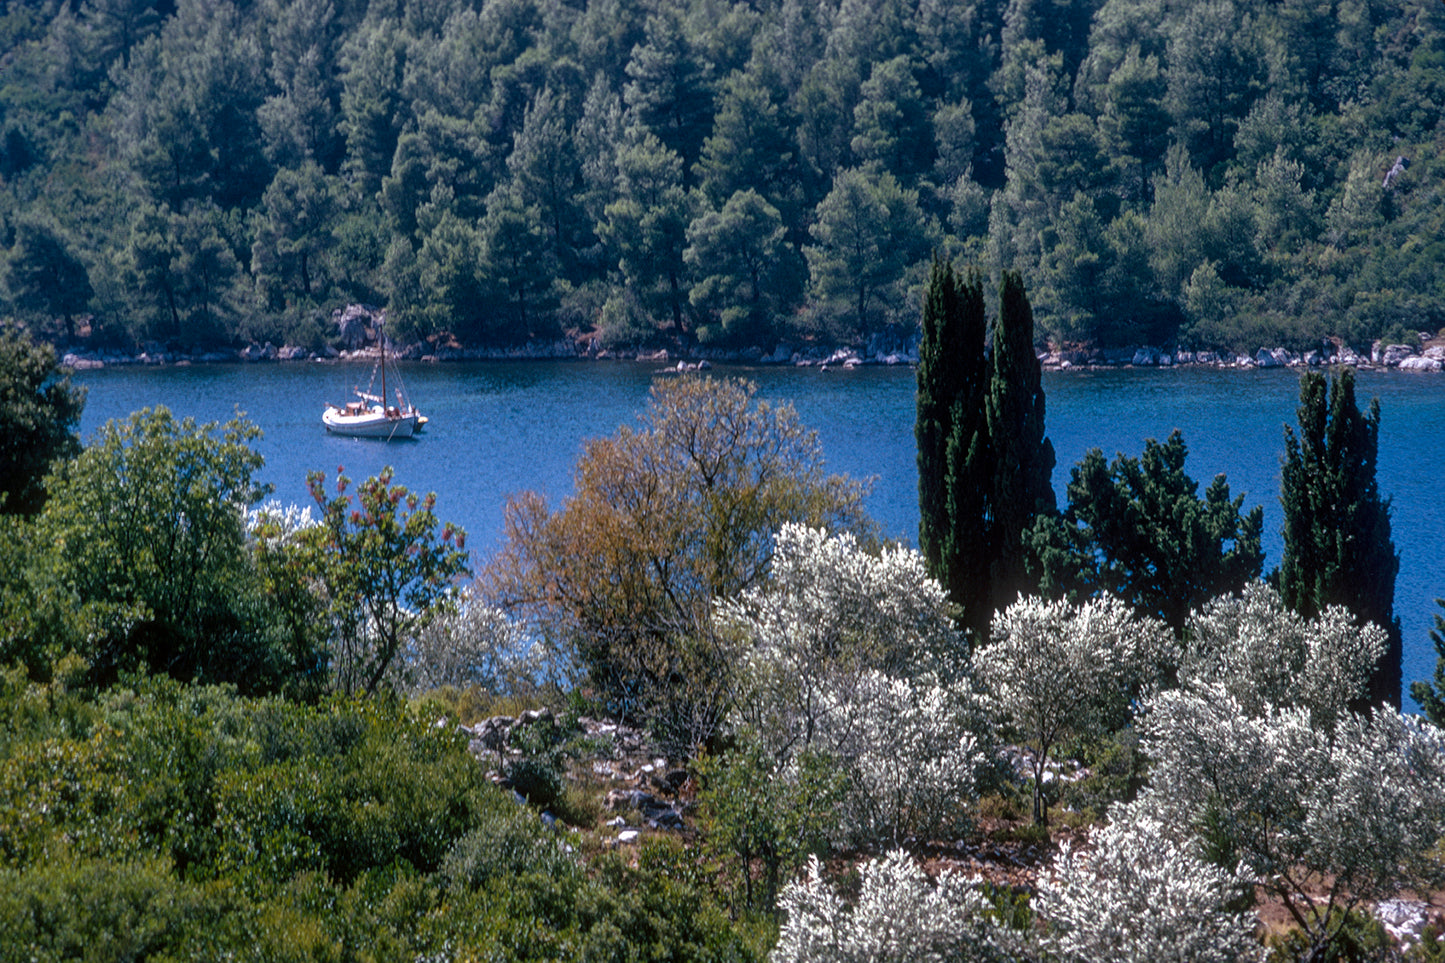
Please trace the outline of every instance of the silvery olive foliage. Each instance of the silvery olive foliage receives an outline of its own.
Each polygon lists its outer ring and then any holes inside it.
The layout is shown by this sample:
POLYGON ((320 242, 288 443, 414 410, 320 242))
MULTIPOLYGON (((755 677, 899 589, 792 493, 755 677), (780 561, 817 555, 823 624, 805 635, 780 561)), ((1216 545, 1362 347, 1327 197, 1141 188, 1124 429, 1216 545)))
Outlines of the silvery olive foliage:
POLYGON ((847 710, 829 714, 830 721, 849 720, 847 730, 826 734, 848 779, 840 829, 850 841, 902 843, 906 838, 956 834, 966 826, 967 805, 977 797, 977 775, 990 764, 991 755, 980 740, 977 703, 966 690, 869 672, 852 696, 859 701, 847 710))
POLYGON ((932 882, 905 852, 895 851, 861 865, 862 889, 856 904, 850 906, 822 877, 822 866, 812 857, 805 878, 786 887, 779 902, 786 915, 771 963, 965 963, 1025 959, 1023 937, 996 924, 987 916, 988 902, 969 882, 947 871, 932 882))
POLYGON ((1368 717, 1345 712, 1330 730, 1314 725, 1306 708, 1266 706, 1257 714, 1221 685, 1163 692, 1151 700, 1140 724, 1145 750, 1152 762, 1150 783, 1138 803, 1168 826, 1197 827, 1213 859, 1223 865, 1245 865, 1263 890, 1279 900, 1315 947, 1326 946, 1343 923, 1343 911, 1410 886, 1427 884, 1440 870, 1428 853, 1445 831, 1445 732, 1418 718, 1378 708, 1368 717))
POLYGON ((1347 609, 1333 605, 1309 621, 1286 608, 1276 589, 1257 581, 1238 594, 1219 597, 1191 615, 1187 625, 1179 675, 1183 685, 1216 684, 1236 699, 1246 713, 1258 716, 1266 705, 1303 707, 1317 725, 1328 725, 1366 692, 1372 668, 1388 646, 1386 631, 1373 624, 1361 625, 1347 609))
POLYGON ((1230 963, 1258 957, 1259 945, 1253 937, 1253 920, 1227 907, 1252 881, 1201 859, 1197 840, 1186 838, 1137 803, 1115 808, 1110 824, 1094 833, 1092 851, 1078 852, 1065 843, 1049 877, 1041 878, 1034 909, 1045 922, 1047 948, 1063 963, 1230 963))
POLYGON ((733 725, 757 738, 785 779, 800 753, 831 756, 848 778, 848 794, 838 832, 847 839, 891 839, 956 830, 965 804, 975 796, 975 774, 989 760, 978 734, 986 730, 979 701, 972 688, 964 642, 953 625, 943 588, 925 574, 922 558, 912 550, 890 547, 875 555, 865 551, 851 535, 786 524, 777 536, 770 582, 720 606, 716 619, 721 632, 737 641, 743 654, 733 725))
POLYGON ((1076 606, 1066 602, 1024 597, 994 618, 991 642, 977 650, 974 669, 997 710, 1017 736, 1035 748, 1034 817, 1040 825, 1046 821, 1040 790, 1049 753, 1065 735, 1115 730, 1127 724, 1137 700, 1151 691, 1178 658, 1173 636, 1162 622, 1135 614, 1131 608, 1116 598, 1104 596, 1076 606))
POLYGON ((472 596, 442 613, 413 638, 405 649, 403 672, 406 684, 414 691, 420 692, 445 686, 477 687, 491 694, 507 694, 531 688, 541 683, 559 663, 548 657, 541 645, 529 639, 522 626, 497 607, 487 605, 472 596))
POLYGON ((954 628, 943 587, 926 575, 920 554, 904 548, 886 548, 876 556, 862 549, 852 534, 829 535, 825 530, 789 523, 777 533, 769 582, 719 606, 716 623, 745 646, 735 721, 752 728, 781 763, 804 749, 833 749, 827 740, 846 734, 854 727, 848 716, 862 707, 859 689, 871 672, 881 672, 893 677, 953 677, 967 667, 963 640, 954 628))

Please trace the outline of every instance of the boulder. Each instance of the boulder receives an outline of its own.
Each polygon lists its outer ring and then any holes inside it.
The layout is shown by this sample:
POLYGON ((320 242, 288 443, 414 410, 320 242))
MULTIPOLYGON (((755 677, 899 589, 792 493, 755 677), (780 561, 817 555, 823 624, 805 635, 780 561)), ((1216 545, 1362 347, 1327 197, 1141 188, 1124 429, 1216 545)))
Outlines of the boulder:
POLYGON ((1377 363, 1381 364, 1387 367, 1398 367, 1406 359, 1416 355, 1416 350, 1412 346, 1392 344, 1381 347, 1378 353, 1377 363))
POLYGON ((277 359, 283 361, 305 360, 309 355, 308 350, 300 346, 292 345, 285 345, 277 351, 277 359))
POLYGON ((332 318, 337 327, 337 336, 347 349, 356 350, 366 345, 373 336, 372 329, 384 321, 384 310, 358 304, 352 304, 333 312, 332 318))
POLYGON ((1423 351, 1423 357, 1445 361, 1445 344, 1432 344, 1423 351))
POLYGON ((1255 366, 1268 368, 1281 366, 1283 362, 1277 358, 1273 351, 1265 348, 1261 347, 1256 353, 1253 359, 1255 366))
POLYGON ((1156 366, 1160 364, 1161 360, 1161 353, 1158 349, 1151 346, 1141 346, 1134 353, 1131 363, 1135 366, 1156 366))
POLYGON ((767 364, 786 364, 791 362, 794 358, 795 348, 791 345, 784 342, 779 342, 772 353, 759 359, 760 363, 767 364))
POLYGON ((1437 372, 1441 371, 1445 364, 1441 359, 1419 356, 1411 356, 1400 362, 1398 368, 1403 371, 1414 371, 1437 372))

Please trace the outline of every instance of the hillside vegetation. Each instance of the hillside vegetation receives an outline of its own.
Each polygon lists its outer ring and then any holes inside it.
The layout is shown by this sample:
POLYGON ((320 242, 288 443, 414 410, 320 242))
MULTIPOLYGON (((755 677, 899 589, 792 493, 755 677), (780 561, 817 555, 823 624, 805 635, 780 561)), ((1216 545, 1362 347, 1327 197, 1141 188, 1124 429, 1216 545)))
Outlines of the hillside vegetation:
POLYGON ((931 252, 1025 276, 1042 334, 1053 341, 1253 348, 1336 336, 1354 344, 1445 326, 1445 7, 1432 0, 753 0, 43 0, 4 6, 0 28, 0 311, 54 336, 193 347, 265 340, 317 347, 332 334, 328 313, 348 301, 387 306, 398 337, 499 344, 576 335, 615 346, 661 341, 768 345, 773 338, 851 341, 913 333, 931 252))

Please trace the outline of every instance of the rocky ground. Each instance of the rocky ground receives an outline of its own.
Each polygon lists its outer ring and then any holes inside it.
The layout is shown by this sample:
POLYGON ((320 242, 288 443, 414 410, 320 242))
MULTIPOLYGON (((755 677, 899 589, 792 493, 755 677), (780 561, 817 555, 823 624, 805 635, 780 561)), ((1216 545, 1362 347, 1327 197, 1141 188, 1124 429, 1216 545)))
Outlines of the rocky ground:
MULTIPOLYGON (((466 347, 447 337, 388 348, 399 359, 417 361, 611 359, 653 362, 680 370, 691 370, 715 363, 808 366, 823 369, 851 368, 866 365, 910 365, 918 363, 917 338, 875 335, 866 345, 844 346, 779 342, 769 350, 760 346, 748 348, 652 348, 623 350, 603 348, 594 337, 582 335, 548 342, 534 342, 512 347, 466 347)), ((1307 367, 1335 364, 1433 372, 1445 370, 1445 340, 1421 331, 1421 347, 1377 343, 1358 350, 1335 339, 1325 339, 1317 349, 1297 353, 1281 347, 1261 347, 1253 353, 1163 348, 1145 345, 1109 349, 1086 346, 1055 347, 1039 355, 1044 366, 1063 370, 1075 368, 1199 366, 1240 368, 1307 367)), ((129 353, 72 346, 63 352, 63 364, 81 370, 114 365, 321 361, 373 361, 380 355, 375 342, 386 312, 381 309, 354 304, 332 312, 336 332, 335 345, 312 351, 296 345, 251 344, 237 350, 179 353, 160 343, 143 344, 138 352, 129 353)))
MULTIPOLYGON (((583 717, 570 733, 571 743, 584 751, 570 761, 570 779, 595 795, 598 804, 595 825, 576 827, 598 848, 631 848, 650 835, 670 835, 690 842, 697 838, 696 783, 687 769, 666 759, 640 730, 610 721, 583 717)), ((975 832, 965 839, 922 843, 913 852, 932 876, 949 870, 1019 893, 1032 893, 1061 846, 1088 851, 1092 826, 1058 813, 1043 840, 1024 814, 983 814, 978 819, 975 832)), ((508 762, 521 758, 528 728, 559 724, 551 710, 526 711, 517 716, 492 716, 459 729, 469 737, 471 751, 499 783, 507 785, 508 762)), ((1368 908, 1403 947, 1418 942, 1428 923, 1445 929, 1445 894, 1404 893, 1368 908)), ((1256 911, 1265 930, 1281 930, 1291 925, 1285 907, 1263 899, 1256 911)), ((1053 770, 1051 777, 1066 782, 1085 778, 1089 773, 1076 763, 1064 762, 1053 770)), ((1009 763, 1021 777, 1032 769, 1030 752, 1016 748, 1009 751, 1009 763)), ((840 871, 870 854, 844 854, 836 859, 840 871)), ((542 820, 555 826, 558 817, 543 809, 542 820)))

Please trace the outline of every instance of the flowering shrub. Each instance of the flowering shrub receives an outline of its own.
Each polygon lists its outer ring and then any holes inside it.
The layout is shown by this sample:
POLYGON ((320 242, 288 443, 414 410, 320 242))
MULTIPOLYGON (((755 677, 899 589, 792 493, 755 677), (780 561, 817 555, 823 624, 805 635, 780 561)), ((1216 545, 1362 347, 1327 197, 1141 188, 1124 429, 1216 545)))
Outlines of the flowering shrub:
POLYGON ((1136 805, 1120 807, 1110 824, 1095 834, 1093 852, 1080 854, 1065 844, 1050 878, 1041 878, 1035 910, 1047 923, 1046 945, 1065 963, 1187 963, 1242 960, 1258 954, 1250 920, 1226 906, 1241 894, 1243 879, 1200 858, 1195 841, 1172 836, 1166 825, 1136 805))
POLYGON ((350 493, 350 480, 338 471, 334 497, 327 497, 324 473, 308 474, 308 488, 323 513, 311 543, 316 552, 313 571, 326 604, 333 634, 331 664, 338 688, 347 693, 374 693, 395 673, 393 664, 406 641, 418 632, 455 596, 456 581, 468 572, 464 533, 449 523, 442 525, 434 515, 435 495, 421 497, 392 482, 391 468, 362 482, 350 493))
POLYGON ((857 904, 851 907, 823 879, 817 858, 811 859, 805 879, 787 886, 779 903, 786 916, 771 963, 962 963, 1021 959, 1022 937, 1001 927, 988 917, 989 904, 973 886, 955 874, 945 873, 934 884, 903 851, 895 851, 861 866, 862 888, 857 904))
POLYGON ((1316 724, 1327 724, 1366 693, 1371 670, 1388 645, 1385 631, 1372 623, 1360 626, 1348 610, 1334 605, 1308 622, 1286 608, 1275 589, 1256 581, 1239 594, 1218 598, 1191 616, 1186 629, 1186 645, 1179 676, 1183 684, 1217 683, 1233 696, 1248 714, 1259 715, 1265 705, 1304 707, 1316 724))

